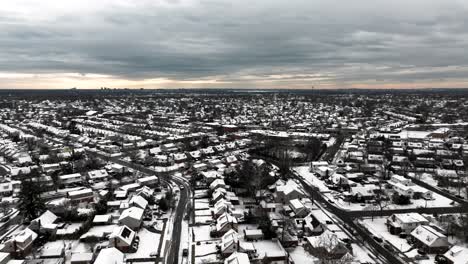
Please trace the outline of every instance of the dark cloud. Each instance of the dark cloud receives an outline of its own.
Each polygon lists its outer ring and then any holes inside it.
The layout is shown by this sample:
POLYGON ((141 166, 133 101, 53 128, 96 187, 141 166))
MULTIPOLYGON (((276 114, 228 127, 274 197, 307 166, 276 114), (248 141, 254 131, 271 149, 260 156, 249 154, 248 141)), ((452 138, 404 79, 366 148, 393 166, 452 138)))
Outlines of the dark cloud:
POLYGON ((19 73, 57 73, 104 74, 123 79, 136 80, 152 78, 166 78, 176 80, 195 80, 214 77, 219 80, 233 82, 272 80, 312 80, 319 75, 327 82, 361 83, 371 80, 383 80, 391 82, 407 82, 443 79, 447 81, 468 79, 462 74, 468 67, 468 16, 467 5, 460 1, 427 0, 409 1, 362 0, 349 2, 333 0, 253 1, 181 1, 144 1, 135 5, 133 1, 117 1, 122 5, 106 4, 94 7, 74 6, 61 9, 53 8, 53 2, 37 9, 29 1, 10 9, 30 8, 26 14, 0 9, 0 72, 19 73), (285 77, 271 77, 281 74, 285 77))

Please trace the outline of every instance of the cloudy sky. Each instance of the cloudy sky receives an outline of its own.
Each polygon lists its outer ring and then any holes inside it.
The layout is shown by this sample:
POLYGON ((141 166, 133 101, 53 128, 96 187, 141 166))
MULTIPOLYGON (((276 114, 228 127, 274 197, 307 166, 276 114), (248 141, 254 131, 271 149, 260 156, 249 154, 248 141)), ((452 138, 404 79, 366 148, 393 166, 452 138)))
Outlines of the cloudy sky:
POLYGON ((462 0, 248 0, 15 0, 2 2, 0 9, 0 88, 97 88, 101 87, 188 88, 207 87, 256 88, 383 88, 468 87, 468 0, 462 0))

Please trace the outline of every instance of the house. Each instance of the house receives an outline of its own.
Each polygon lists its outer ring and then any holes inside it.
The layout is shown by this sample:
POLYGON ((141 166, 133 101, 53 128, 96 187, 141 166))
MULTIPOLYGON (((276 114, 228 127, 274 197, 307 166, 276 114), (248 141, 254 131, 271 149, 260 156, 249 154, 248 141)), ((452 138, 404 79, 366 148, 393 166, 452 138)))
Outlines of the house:
POLYGON ((350 187, 350 195, 354 201, 358 202, 362 202, 374 199, 376 192, 377 190, 378 192, 379 187, 373 184, 364 184, 366 185, 362 185, 350 187))
POLYGON ((176 145, 174 144, 176 143, 166 143, 168 144, 164 144, 161 146, 161 150, 165 152, 176 152, 178 149, 176 145))
POLYGON ((248 241, 257 240, 262 240, 264 235, 262 230, 260 229, 244 229, 244 238, 248 241))
POLYGON ((307 252, 314 256, 325 259, 329 259, 329 260, 333 259, 337 260, 341 259, 350 252, 345 243, 341 241, 337 234, 329 231, 325 231, 325 232, 318 236, 308 237, 306 239, 306 244, 304 247, 307 252))
POLYGON ((227 212, 230 212, 230 210, 232 206, 233 205, 224 199, 220 199, 214 206, 214 211, 213 209, 214 218, 218 218, 218 217, 227 212))
POLYGON ((246 253, 234 252, 229 257, 225 259, 224 264, 250 264, 250 261, 248 256, 246 253))
POLYGON ((128 226, 130 228, 134 230, 135 230, 139 229, 142 223, 143 219, 144 210, 140 208, 136 207, 130 207, 130 208, 123 210, 123 211, 119 218, 119 224, 128 226))
POLYGON ((95 256, 94 257, 94 253, 85 253, 73 252, 71 256, 71 264, 92 264, 95 256))
POLYGON ((93 219, 93 225, 107 225, 112 223, 112 215, 108 214, 109 215, 95 215, 93 219))
POLYGON ((221 239, 220 247, 221 253, 224 257, 228 256, 234 252, 238 251, 239 247, 239 240, 237 231, 231 229, 224 234, 221 239))
POLYGON ((121 186, 118 188, 121 190, 129 192, 135 191, 141 187, 139 183, 137 182, 133 183, 132 183, 121 186))
POLYGON ((425 225, 429 224, 429 221, 419 213, 407 213, 405 214, 394 214, 390 216, 387 220, 387 226, 391 234, 397 235, 403 233, 410 234, 414 229, 420 225, 425 225))
POLYGON ((152 187, 158 185, 159 181, 158 177, 154 175, 151 176, 143 177, 136 180, 139 185, 144 186, 152 187))
POLYGON ((148 205, 148 201, 146 199, 139 195, 134 195, 131 199, 129 203, 132 206, 138 207, 144 210, 148 205))
POLYGON ((218 188, 225 188, 226 186, 226 185, 223 179, 216 179, 209 185, 211 186, 209 186, 211 190, 214 190, 218 188))
POLYGON ((238 222, 237 218, 228 213, 225 213, 219 217, 216 221, 215 230, 215 234, 219 236, 224 234, 231 229, 233 229, 237 231, 238 227, 238 222))
POLYGON ((94 193, 92 189, 88 188, 84 188, 82 189, 68 192, 68 199, 69 197, 72 203, 89 202, 93 202, 94 200, 94 193))
POLYGON ((0 196, 7 197, 12 195, 15 193, 19 193, 21 184, 21 181, 19 181, 13 180, 13 181, 2 183, 0 183, 0 196))
POLYGON ((63 175, 59 176, 59 183, 65 186, 78 185, 82 183, 83 182, 83 178, 81 174, 79 173, 73 173, 75 174, 71 174, 63 175))
POLYGON ((56 222, 58 218, 55 214, 48 210, 47 211, 37 218, 31 221, 29 228, 34 231, 38 233, 43 233, 55 234, 56 230, 57 230, 57 226, 56 222))
POLYGON ((296 182, 291 179, 287 181, 285 185, 277 186, 276 188, 276 192, 274 193, 275 199, 278 202, 286 203, 290 201, 290 200, 303 198, 307 197, 305 195, 296 182))
POLYGON ((226 196, 227 191, 223 188, 217 188, 212 194, 211 200, 213 203, 217 203, 220 200, 225 198, 226 196))
POLYGON ((102 170, 96 170, 90 171, 87 173, 88 177, 91 181, 102 181, 106 180, 109 176, 108 172, 104 169, 100 169, 102 170))
POLYGON ((447 236, 444 235, 436 230, 430 226, 426 225, 420 225, 415 229, 411 232, 411 236, 416 246, 423 250, 427 253, 443 253, 448 249, 449 245, 447 236))
POLYGON ((189 151, 189 155, 192 159, 196 160, 200 158, 201 158, 201 152, 199 151, 191 151, 190 153, 189 151))
POLYGON ((327 225, 332 225, 333 223, 332 219, 321 210, 312 210, 304 219, 303 223, 305 231, 309 233, 311 235, 319 235, 324 232, 327 228, 327 225))
POLYGON ((95 264, 124 264, 126 263, 124 254, 119 250, 116 248, 112 247, 110 248, 106 248, 101 250, 94 263, 95 264))
POLYGON ((312 163, 311 161, 310 170, 311 172, 316 173, 317 168, 322 167, 327 167, 329 165, 327 161, 313 161, 312 163))
POLYGON ((137 195, 139 195, 143 197, 148 200, 152 198, 154 194, 154 190, 153 189, 146 186, 143 186, 143 187, 137 190, 137 195))
POLYGON ((173 158, 176 163, 178 163, 185 162, 187 159, 188 158, 186 154, 184 153, 177 153, 173 155, 173 158))
POLYGON ((133 252, 137 250, 138 249, 136 243, 134 243, 134 241, 136 237, 136 233, 128 227, 124 225, 122 226, 115 227, 109 238, 109 245, 114 247, 118 249, 122 252, 133 252))
POLYGON ((289 205, 293 212, 295 216, 295 217, 299 217, 301 218, 307 216, 309 212, 308 208, 298 199, 294 199, 289 201, 289 205))
POLYGON ((0 249, 1 252, 8 252, 13 254, 13 256, 22 257, 26 256, 31 252, 33 243, 39 235, 27 227, 26 229, 12 236, 6 240, 3 245, 0 249))
POLYGON ((214 170, 209 170, 211 171, 205 171, 201 172, 201 176, 202 176, 204 180, 207 184, 211 184, 215 179, 219 179, 223 177, 218 173, 218 172, 214 170))
POLYGON ((456 245, 455 245, 447 251, 444 255, 445 259, 446 259, 448 264, 468 264, 468 248, 456 245))

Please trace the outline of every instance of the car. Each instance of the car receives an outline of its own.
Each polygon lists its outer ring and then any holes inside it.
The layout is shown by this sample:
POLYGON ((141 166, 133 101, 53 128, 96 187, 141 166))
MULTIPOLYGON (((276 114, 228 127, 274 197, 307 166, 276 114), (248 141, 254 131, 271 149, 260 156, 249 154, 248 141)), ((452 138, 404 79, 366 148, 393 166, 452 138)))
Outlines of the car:
POLYGON ((336 202, 332 199, 328 199, 328 202, 332 204, 334 204, 336 202))
POLYGON ((184 247, 182 255, 184 256, 188 256, 188 250, 189 249, 185 248, 184 247))
POLYGON ((178 187, 182 190, 184 190, 186 188, 182 185, 181 185, 178 187))
POLYGON ((373 236, 373 239, 378 242, 381 243, 383 242, 383 239, 377 236, 373 236))

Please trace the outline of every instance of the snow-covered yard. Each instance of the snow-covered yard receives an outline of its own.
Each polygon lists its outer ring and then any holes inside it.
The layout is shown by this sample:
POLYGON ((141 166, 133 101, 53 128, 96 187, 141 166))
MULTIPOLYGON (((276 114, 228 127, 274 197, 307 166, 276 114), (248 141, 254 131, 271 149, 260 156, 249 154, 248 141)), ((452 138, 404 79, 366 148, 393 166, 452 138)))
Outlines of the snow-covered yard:
POLYGON ((294 262, 295 263, 299 264, 314 263, 318 261, 318 259, 310 254, 306 251, 305 250, 303 246, 298 246, 298 247, 287 249, 291 258, 294 262))
POLYGON ((404 252, 411 249, 411 245, 405 239, 395 235, 391 234, 388 230, 386 225, 387 219, 386 217, 374 217, 374 219, 368 218, 361 220, 360 223, 370 232, 375 236, 379 237, 386 241, 387 241, 397 249, 402 252, 404 252))
POLYGON ((160 234, 151 232, 148 230, 144 228, 142 228, 138 233, 138 238, 139 236, 140 240, 137 252, 129 254, 128 254, 127 258, 149 258, 151 254, 157 253, 159 248, 161 236, 160 234))
POLYGON ((213 240, 210 235, 210 230, 211 230, 209 225, 202 225, 200 226, 193 226, 192 229, 194 236, 195 241, 204 241, 213 240))
POLYGON ((325 185, 323 181, 319 180, 313 173, 309 171, 310 167, 308 166, 300 166, 298 167, 294 167, 293 170, 298 173, 298 175, 302 177, 306 183, 307 183, 311 186, 318 188, 322 193, 326 193, 330 192, 329 188, 325 185))

